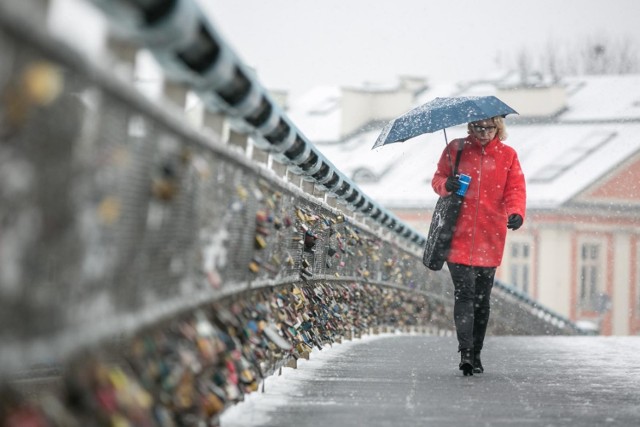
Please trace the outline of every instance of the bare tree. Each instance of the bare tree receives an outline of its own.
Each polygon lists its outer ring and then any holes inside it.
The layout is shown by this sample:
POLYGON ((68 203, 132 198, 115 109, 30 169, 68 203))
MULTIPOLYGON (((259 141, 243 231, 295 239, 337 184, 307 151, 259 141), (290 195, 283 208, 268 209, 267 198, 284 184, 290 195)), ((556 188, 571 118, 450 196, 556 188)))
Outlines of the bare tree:
POLYGON ((580 40, 577 44, 572 45, 551 40, 546 43, 538 55, 534 55, 534 51, 523 48, 516 54, 512 63, 514 67, 522 76, 531 75, 536 70, 545 74, 556 80, 563 76, 578 75, 613 74, 628 74, 640 72, 640 62, 639 47, 628 38, 616 40, 603 35, 599 35, 580 40))
POLYGON ((527 83, 528 77, 534 73, 535 69, 534 62, 529 52, 523 49, 518 53, 517 58, 517 69, 520 75, 520 78, 523 83, 527 83))
POLYGON ((630 40, 626 39, 619 43, 618 50, 619 51, 618 58, 619 62, 617 68, 620 74, 628 74, 638 72, 640 69, 640 61, 638 55, 638 50, 633 44, 630 40))
POLYGON ((563 73, 562 71, 565 65, 562 61, 562 56, 554 43, 548 40, 545 46, 540 59, 541 65, 541 69, 546 72, 550 75, 554 82, 558 81, 563 73))
POLYGON ((592 44, 587 44, 583 49, 581 54, 584 74, 589 75, 595 75, 606 74, 609 66, 613 65, 609 58, 611 55, 610 50, 603 44, 596 43, 592 44))

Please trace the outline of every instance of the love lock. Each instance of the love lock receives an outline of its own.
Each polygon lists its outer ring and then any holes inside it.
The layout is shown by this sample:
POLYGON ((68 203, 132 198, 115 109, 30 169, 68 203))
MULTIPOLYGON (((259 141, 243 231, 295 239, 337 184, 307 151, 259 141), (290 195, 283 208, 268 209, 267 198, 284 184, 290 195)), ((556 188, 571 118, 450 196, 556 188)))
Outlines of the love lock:
POLYGON ((317 237, 311 230, 307 230, 305 231, 304 240, 304 250, 307 252, 313 252, 316 243, 317 237))

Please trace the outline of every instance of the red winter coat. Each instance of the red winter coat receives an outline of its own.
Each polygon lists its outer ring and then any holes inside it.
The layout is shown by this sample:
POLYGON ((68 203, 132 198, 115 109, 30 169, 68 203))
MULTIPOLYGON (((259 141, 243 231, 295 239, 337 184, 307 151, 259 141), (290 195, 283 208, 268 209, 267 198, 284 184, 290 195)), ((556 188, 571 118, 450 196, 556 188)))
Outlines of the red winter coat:
MULTIPOLYGON (((501 264, 505 243, 508 215, 518 214, 525 218, 526 198, 525 179, 515 150, 504 144, 496 137, 483 147, 474 136, 452 141, 449 145, 451 160, 455 165, 458 144, 464 140, 464 147, 457 173, 471 176, 471 181, 463 202, 451 245, 451 250, 447 260, 453 263, 483 267, 496 267, 501 264)), ((432 180, 432 186, 436 193, 443 197, 449 194, 445 188, 446 178, 452 174, 451 163, 445 149, 438 163, 437 170, 432 180)))

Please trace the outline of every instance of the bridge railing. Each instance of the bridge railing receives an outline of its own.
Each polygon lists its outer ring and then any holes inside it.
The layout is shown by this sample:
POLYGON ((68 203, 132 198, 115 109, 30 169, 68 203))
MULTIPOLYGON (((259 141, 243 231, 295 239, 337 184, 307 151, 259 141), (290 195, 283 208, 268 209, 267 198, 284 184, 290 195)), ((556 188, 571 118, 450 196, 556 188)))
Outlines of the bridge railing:
MULTIPOLYGON (((211 103, 211 109, 273 158, 260 162, 219 135, 193 128, 176 108, 147 99, 108 70, 79 55, 14 8, 19 2, 0 3, 0 48, 4 55, 0 69, 0 215, 2 222, 0 246, 0 375, 25 384, 31 372, 69 367, 62 393, 66 400, 80 393, 100 401, 104 387, 127 384, 127 393, 140 393, 140 411, 163 410, 175 417, 211 417, 255 388, 260 378, 308 354, 309 349, 389 327, 451 334, 451 287, 446 273, 426 271, 420 261, 424 237, 365 195, 308 141, 231 51, 190 1, 167 1, 199 28, 194 46, 170 53, 160 41, 154 52, 166 69, 211 103), (175 59, 202 71, 200 77, 170 70, 175 59), (166 394, 186 400, 166 402, 166 394), (184 403, 199 400, 197 410, 184 403), (102 364, 102 357, 119 367, 102 364)), ((571 334, 580 332, 570 322, 498 284, 495 294, 493 330, 502 333, 541 334, 571 334)), ((133 22, 157 23, 160 8, 133 22)), ((69 408, 75 418, 87 416, 85 408, 69 408)))

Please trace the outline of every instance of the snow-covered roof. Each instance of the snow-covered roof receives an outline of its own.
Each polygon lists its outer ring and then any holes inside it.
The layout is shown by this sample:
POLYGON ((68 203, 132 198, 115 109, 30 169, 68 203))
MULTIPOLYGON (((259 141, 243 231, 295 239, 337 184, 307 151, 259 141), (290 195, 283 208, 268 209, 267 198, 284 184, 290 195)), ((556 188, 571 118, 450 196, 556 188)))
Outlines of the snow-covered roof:
MULTIPOLYGON (((567 111, 553 122, 524 124, 507 122, 509 137, 505 142, 517 150, 527 181, 528 208, 554 208, 566 202, 591 185, 629 157, 640 151, 640 75, 574 77, 563 82, 567 85, 567 111)), ((380 131, 376 129, 355 136, 338 144, 338 139, 319 138, 318 141, 335 141, 330 144, 318 143, 317 147, 335 166, 353 179, 364 193, 389 208, 408 207, 432 207, 438 199, 430 184, 437 162, 445 146, 444 132, 423 135, 408 141, 371 149, 380 131)), ((462 95, 491 94, 491 86, 485 83, 471 86, 462 92, 459 85, 444 85, 421 94, 415 101, 419 105, 437 96, 462 95)), ((314 116, 315 126, 321 126, 325 135, 329 135, 329 118, 337 121, 334 136, 339 133, 339 107, 323 118, 314 116)), ((447 129, 448 140, 467 136, 465 125, 447 129)), ((315 129, 309 122, 297 121, 292 113, 293 120, 312 141, 315 129)), ((339 93, 333 91, 331 97, 339 100, 339 93)), ((322 90, 314 94, 321 97, 322 90)))
POLYGON ((631 75, 617 75, 595 76, 579 79, 571 79, 567 88, 570 110, 562 116, 562 121, 577 120, 611 120, 640 119, 640 75, 635 74, 631 75))
POLYGON ((517 150, 527 180, 527 199, 530 207, 553 207, 564 203, 602 177, 613 168, 621 163, 640 150, 640 123, 626 125, 590 123, 592 124, 569 124, 514 126, 509 129, 510 135, 508 142, 517 150))
POLYGON ((339 87, 333 86, 323 86, 315 88, 298 98, 292 100, 289 107, 288 115, 296 126, 301 130, 304 135, 312 141, 338 141, 340 138, 340 128, 341 112, 340 107, 341 91, 339 87))

